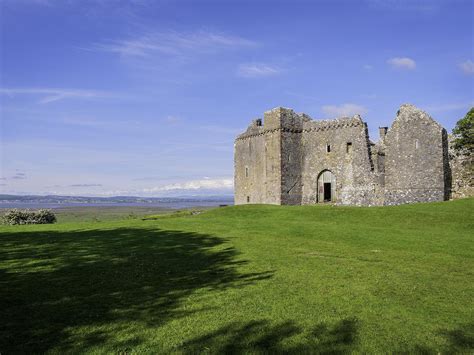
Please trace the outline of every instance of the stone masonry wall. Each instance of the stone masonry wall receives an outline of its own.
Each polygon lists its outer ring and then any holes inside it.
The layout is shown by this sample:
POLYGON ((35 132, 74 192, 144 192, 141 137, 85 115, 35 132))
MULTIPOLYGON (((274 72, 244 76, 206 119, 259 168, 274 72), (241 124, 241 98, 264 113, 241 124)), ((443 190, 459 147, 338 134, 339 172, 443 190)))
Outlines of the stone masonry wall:
POLYGON ((376 184, 376 177, 370 155, 370 150, 366 125, 358 115, 352 118, 344 118, 327 121, 313 121, 305 122, 303 132, 303 147, 304 153, 303 176, 303 204, 312 204, 317 202, 317 180, 322 171, 329 170, 336 176, 336 203, 350 205, 368 205, 379 204, 376 194, 378 188, 376 184), (330 145, 330 152, 327 151, 330 145))
POLYGON ((303 117, 297 114, 294 111, 286 109, 282 120, 284 123, 281 133, 281 169, 282 173, 281 180, 281 200, 282 204, 295 205, 300 205, 302 201, 302 164, 304 159, 302 145, 302 137, 303 117))
POLYGON ((390 129, 380 128, 381 139, 375 144, 370 141, 367 126, 359 115, 349 118, 316 121, 304 114, 297 114, 292 109, 278 108, 265 112, 264 121, 254 120, 244 133, 238 136, 235 143, 235 203, 298 204, 313 204, 318 202, 318 177, 325 171, 331 171, 332 197, 331 202, 346 205, 388 205, 417 202, 440 201, 449 198, 451 189, 451 176, 453 176, 453 196, 473 195, 472 170, 466 173, 466 165, 461 158, 453 158, 449 161, 448 147, 446 131, 426 113, 410 105, 402 105, 390 129))
POLYGON ((236 139, 234 147, 235 154, 234 163, 234 168, 235 200, 235 204, 256 203, 267 203, 266 198, 265 191, 262 187, 266 180, 265 167, 265 137, 261 134, 263 131, 263 127, 257 125, 257 121, 253 121, 246 133, 252 137, 245 139, 236 139))
POLYGON ((454 151, 452 147, 452 140, 449 144, 449 160, 452 177, 452 183, 451 196, 453 199, 470 197, 474 197, 474 157, 470 156, 463 152, 454 151))
POLYGON ((443 201, 446 196, 445 186, 446 168, 444 152, 445 148, 445 130, 426 113, 411 105, 402 105, 394 121, 385 138, 385 204, 389 205, 405 203, 439 201, 443 201))

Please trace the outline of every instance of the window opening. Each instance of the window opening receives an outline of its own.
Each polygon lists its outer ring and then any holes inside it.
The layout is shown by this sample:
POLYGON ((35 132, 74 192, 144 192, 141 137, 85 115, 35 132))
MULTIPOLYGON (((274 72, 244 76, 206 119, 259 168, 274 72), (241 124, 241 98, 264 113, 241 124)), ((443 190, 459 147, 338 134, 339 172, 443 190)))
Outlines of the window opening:
POLYGON ((350 154, 351 152, 352 154, 352 143, 350 142, 349 141, 346 145, 346 153, 350 154))

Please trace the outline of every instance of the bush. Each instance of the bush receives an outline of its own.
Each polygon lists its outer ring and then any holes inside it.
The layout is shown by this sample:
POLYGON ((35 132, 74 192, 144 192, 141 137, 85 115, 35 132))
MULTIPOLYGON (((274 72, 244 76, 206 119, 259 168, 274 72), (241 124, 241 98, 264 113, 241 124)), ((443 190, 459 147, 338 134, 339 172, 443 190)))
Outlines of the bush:
POLYGON ((453 148, 459 153, 463 153, 467 156, 474 155, 474 106, 465 116, 457 122, 455 127, 453 130, 454 138, 454 143, 453 148))
POLYGON ((26 209, 25 210, 15 209, 11 209, 4 213, 3 218, 3 223, 10 225, 38 224, 48 224, 55 223, 57 219, 54 213, 50 210, 46 209, 42 209, 35 211, 30 210, 26 209))

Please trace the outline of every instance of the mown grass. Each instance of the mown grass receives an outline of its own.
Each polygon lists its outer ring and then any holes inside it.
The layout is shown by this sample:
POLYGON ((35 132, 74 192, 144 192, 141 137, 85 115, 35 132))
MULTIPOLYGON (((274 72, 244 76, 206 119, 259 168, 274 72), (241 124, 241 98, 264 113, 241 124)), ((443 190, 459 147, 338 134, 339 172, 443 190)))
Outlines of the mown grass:
POLYGON ((0 353, 72 352, 221 353, 225 352, 256 353, 341 353, 422 352, 465 353, 474 351, 474 314, 472 303, 474 292, 473 199, 449 202, 378 208, 361 208, 322 206, 261 206, 253 205, 219 208, 195 215, 149 220, 133 219, 95 223, 83 222, 36 226, 0 227, 0 353))
MULTIPOLYGON (((85 207, 79 206, 73 207, 61 207, 52 209, 57 218, 58 223, 83 222, 87 222, 92 223, 108 221, 126 219, 142 218, 152 214, 160 215, 163 214, 172 213, 176 210, 162 207, 135 206, 131 207, 125 206, 89 206, 85 207)), ((0 216, 2 215, 12 208, 0 208, 0 216)))

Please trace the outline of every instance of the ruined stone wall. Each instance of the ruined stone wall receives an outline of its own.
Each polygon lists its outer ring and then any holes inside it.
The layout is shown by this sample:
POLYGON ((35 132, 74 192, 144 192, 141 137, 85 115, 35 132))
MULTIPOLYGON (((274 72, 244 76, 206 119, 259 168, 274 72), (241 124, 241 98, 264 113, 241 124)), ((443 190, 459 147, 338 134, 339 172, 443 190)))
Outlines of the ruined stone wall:
POLYGON ((380 204, 377 194, 378 190, 376 174, 371 156, 370 145, 366 125, 358 115, 351 118, 346 118, 324 121, 309 121, 304 123, 302 140, 304 156, 303 169, 302 204, 317 204, 318 192, 317 180, 322 171, 329 170, 336 176, 336 203, 351 205, 369 205, 380 204), (330 145, 330 152, 327 151, 330 145))
POLYGON ((348 205, 390 205, 417 202, 440 201, 449 198, 453 181, 453 197, 473 195, 472 166, 467 172, 464 158, 453 158, 450 165, 446 131, 426 113, 410 105, 402 105, 388 133, 386 127, 380 128, 381 139, 375 144, 370 141, 367 126, 358 114, 351 118, 315 121, 305 114, 296 114, 292 109, 278 108, 265 112, 263 125, 261 120, 254 120, 245 132, 237 137, 235 144, 235 203, 298 204, 315 204, 322 198, 318 193, 318 178, 323 171, 330 171, 331 184, 336 188, 331 190, 332 203, 348 205))
POLYGON ((452 140, 449 144, 449 163, 452 176, 452 182, 451 197, 454 199, 470 197, 474 197, 474 157, 468 155, 464 152, 455 151, 452 147, 452 140))
POLYGON ((426 113, 411 105, 402 105, 395 119, 384 140, 385 146, 385 204, 389 205, 405 203, 439 201, 446 199, 446 179, 449 174, 446 170, 446 131, 426 113))

